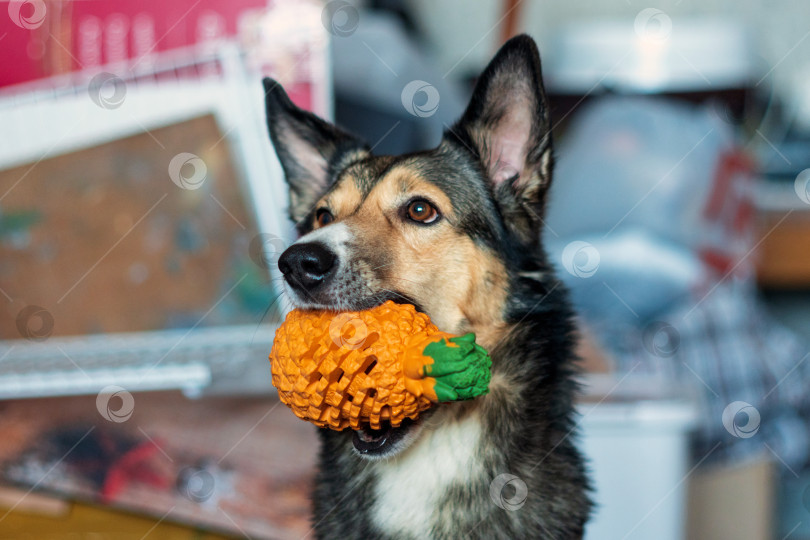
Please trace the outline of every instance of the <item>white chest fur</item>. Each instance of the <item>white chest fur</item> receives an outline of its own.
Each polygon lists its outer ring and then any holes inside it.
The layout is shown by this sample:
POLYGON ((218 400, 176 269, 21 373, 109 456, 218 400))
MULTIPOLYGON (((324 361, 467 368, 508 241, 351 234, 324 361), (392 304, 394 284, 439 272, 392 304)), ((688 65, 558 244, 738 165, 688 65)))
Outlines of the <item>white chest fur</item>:
POLYGON ((482 427, 478 414, 472 414, 460 421, 443 423, 435 429, 425 429, 416 442, 401 454, 390 460, 377 463, 378 481, 372 513, 374 521, 384 532, 417 538, 427 538, 432 524, 437 517, 434 513, 437 502, 441 500, 448 485, 457 481, 466 481, 482 472, 481 462, 477 459, 482 427))

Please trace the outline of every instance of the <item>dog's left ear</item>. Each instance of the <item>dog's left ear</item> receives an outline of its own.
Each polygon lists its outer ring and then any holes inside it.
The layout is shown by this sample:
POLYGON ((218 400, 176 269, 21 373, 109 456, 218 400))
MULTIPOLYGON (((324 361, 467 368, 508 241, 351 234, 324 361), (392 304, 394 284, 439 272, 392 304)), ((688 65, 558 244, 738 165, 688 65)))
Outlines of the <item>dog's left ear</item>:
POLYGON ((530 241, 536 238, 546 194, 551 181, 552 159, 552 145, 549 113, 542 81, 540 57, 535 41, 525 34, 509 40, 499 51, 479 78, 469 104, 463 116, 448 135, 458 137, 479 159, 489 180, 508 227, 525 240, 530 241))
POLYGON ((301 234, 307 232, 308 222, 314 211, 313 206, 335 181, 337 172, 351 159, 368 153, 367 146, 361 140, 295 105, 277 81, 265 77, 264 82, 267 120, 270 137, 280 161, 289 187, 289 214, 301 234))

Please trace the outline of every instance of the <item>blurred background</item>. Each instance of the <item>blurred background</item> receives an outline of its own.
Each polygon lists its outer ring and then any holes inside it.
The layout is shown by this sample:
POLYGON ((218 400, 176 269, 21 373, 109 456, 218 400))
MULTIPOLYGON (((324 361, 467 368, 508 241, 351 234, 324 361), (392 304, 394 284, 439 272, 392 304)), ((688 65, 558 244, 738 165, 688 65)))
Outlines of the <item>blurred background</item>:
POLYGON ((294 238, 280 166, 267 139, 260 79, 269 75, 280 81, 296 103, 365 138, 376 154, 400 153, 433 147, 463 111, 478 74, 505 39, 525 31, 539 42, 558 161, 542 237, 560 278, 571 290, 582 335, 584 397, 578 405, 581 446, 590 460, 598 504, 587 538, 810 539, 810 148, 810 4, 801 1, 715 0, 576 2, 426 0, 198 0, 194 2, 10 0, 0 6, 0 440, 0 537, 223 538, 301 538, 311 535, 308 503, 316 446, 313 430, 277 405, 266 360, 276 325, 288 306, 279 295, 277 257, 294 238))

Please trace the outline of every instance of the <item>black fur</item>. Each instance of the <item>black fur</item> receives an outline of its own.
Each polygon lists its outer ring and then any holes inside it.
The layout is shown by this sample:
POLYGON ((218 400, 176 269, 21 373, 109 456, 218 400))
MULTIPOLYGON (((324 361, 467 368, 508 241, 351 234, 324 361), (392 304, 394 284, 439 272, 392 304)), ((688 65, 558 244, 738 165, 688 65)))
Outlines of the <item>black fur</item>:
MULTIPOLYGON (((292 134, 312 143, 329 163, 339 162, 352 154, 353 167, 368 171, 360 189, 367 193, 392 165, 409 165, 447 194, 459 216, 454 225, 503 262, 509 273, 509 292, 503 318, 511 330, 491 351, 493 372, 508 382, 471 403, 446 404, 441 407, 458 417, 478 413, 484 429, 477 458, 484 472, 449 485, 438 500, 430 535, 435 538, 580 538, 591 508, 584 462, 574 444, 574 328, 566 290, 556 278, 540 243, 541 216, 551 176, 551 134, 537 48, 529 36, 520 36, 507 42, 481 76, 468 110, 434 150, 394 158, 369 156, 355 139, 291 105, 281 89, 266 81, 269 129, 293 191, 313 202, 341 178, 340 167, 322 171, 321 177, 312 180, 312 171, 304 173, 285 138, 292 134), (531 120, 531 132, 525 148, 525 159, 514 176, 498 183, 492 180, 499 134, 521 115, 531 120), (501 473, 512 473, 527 483, 528 496, 523 507, 513 512, 502 509, 490 499, 490 483, 501 473)), ((386 537, 383 524, 374 522, 375 488, 384 463, 363 461, 352 450, 351 433, 320 430, 322 445, 314 498, 313 526, 319 538, 411 538, 406 532, 386 537)), ((299 209, 294 214, 304 217, 298 229, 304 235, 312 226, 299 209)))

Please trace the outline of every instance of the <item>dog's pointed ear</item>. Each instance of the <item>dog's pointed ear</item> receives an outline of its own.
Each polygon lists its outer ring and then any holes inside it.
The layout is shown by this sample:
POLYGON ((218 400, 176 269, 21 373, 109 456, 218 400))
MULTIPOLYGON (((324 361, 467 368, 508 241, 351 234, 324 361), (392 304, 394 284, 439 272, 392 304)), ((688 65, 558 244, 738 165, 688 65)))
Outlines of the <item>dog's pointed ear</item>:
POLYGON ((314 211, 312 207, 333 183, 337 172, 350 161, 368 153, 367 147, 362 141, 314 115, 297 107, 290 99, 279 83, 266 77, 263 81, 265 96, 267 120, 270 137, 282 166, 290 190, 289 213, 292 220, 298 225, 314 211))
POLYGON ((552 145, 549 112, 542 80, 540 57, 535 41, 525 34, 509 40, 499 51, 478 79, 472 98, 463 116, 448 135, 457 137, 476 155, 493 187, 494 194, 509 227, 527 240, 536 237, 547 191, 551 181, 552 163, 552 145))

